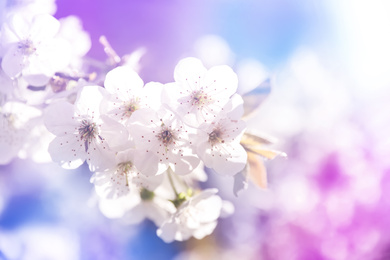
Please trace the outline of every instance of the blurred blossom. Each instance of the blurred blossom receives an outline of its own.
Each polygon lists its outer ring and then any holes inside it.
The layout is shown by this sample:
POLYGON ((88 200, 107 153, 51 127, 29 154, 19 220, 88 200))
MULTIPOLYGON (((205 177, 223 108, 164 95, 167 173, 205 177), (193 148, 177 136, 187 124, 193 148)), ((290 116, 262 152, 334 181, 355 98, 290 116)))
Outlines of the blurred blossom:
MULTIPOLYGON (((274 91, 266 101, 256 119, 256 125, 271 131, 277 129, 277 135, 285 140, 289 138, 283 149, 289 154, 289 160, 285 161, 283 167, 273 167, 273 173, 277 176, 272 178, 270 185, 278 198, 275 202, 267 234, 271 235, 260 252, 267 259, 310 259, 322 257, 328 259, 372 259, 372 257, 381 257, 381 249, 384 243, 389 243, 389 236, 374 230, 378 228, 384 230, 388 227, 388 223, 375 217, 382 214, 383 203, 382 187, 386 170, 381 159, 371 156, 378 146, 382 146, 381 142, 368 142, 378 131, 369 132, 365 126, 369 119, 356 114, 362 104, 368 107, 372 105, 379 106, 374 100, 356 103, 354 82, 344 75, 338 73, 320 60, 316 52, 306 50, 300 52, 278 76, 274 91), (295 114, 295 127, 276 127, 291 114, 295 114), (357 243, 362 238, 358 230, 367 230, 370 234, 364 247, 357 243), (285 240, 275 235, 280 233, 289 234, 285 240), (273 110, 272 117, 268 116, 273 110), (280 248, 286 249, 281 253, 280 248)), ((388 128, 389 122, 384 120, 380 122, 380 128, 388 128)))
MULTIPOLYGON (((389 227, 388 221, 384 221, 382 214, 389 209, 382 187, 387 184, 388 161, 377 155, 379 149, 386 147, 386 137, 378 138, 383 129, 388 129, 390 122, 383 117, 387 104, 384 100, 389 97, 388 91, 376 91, 376 100, 371 97, 364 98, 356 89, 354 80, 336 71, 332 65, 333 61, 315 50, 301 49, 297 53, 276 76, 273 91, 263 104, 258 115, 248 120, 248 126, 270 133, 284 141, 277 146, 290 155, 288 159, 271 163, 270 189, 266 192, 261 192, 252 188, 246 191, 235 201, 236 211, 233 218, 241 220, 239 229, 235 230, 234 223, 229 223, 237 233, 228 239, 239 250, 240 245, 249 243, 248 237, 252 237, 252 246, 258 248, 258 255, 265 259, 374 259, 386 256, 386 246, 390 237, 381 231, 389 227), (253 211, 242 205, 244 201, 260 208, 260 212, 253 211), (250 223, 258 226, 258 231, 253 233, 242 223, 250 223), (367 122, 372 122, 373 118, 378 118, 375 122, 375 128, 367 122), (374 109, 375 113, 366 112, 374 109), (367 236, 361 235, 367 231, 367 236), (264 243, 258 244, 264 238, 264 243)), ((229 188, 232 184, 226 183, 220 185, 229 188)))
POLYGON ((276 191, 275 191, 279 201, 277 202, 278 206, 281 210, 285 211, 285 217, 294 219, 294 216, 297 214, 301 215, 312 211, 316 205, 319 201, 318 195, 317 195, 315 190, 312 188, 310 183, 296 172, 290 172, 289 177, 285 178, 282 183, 278 186, 276 191))
POLYGON ((246 93, 253 89, 257 87, 262 83, 269 77, 269 73, 263 64, 261 64, 258 60, 247 58, 249 59, 240 60, 236 66, 238 68, 236 69, 239 80, 239 93, 246 93))
POLYGON ((206 35, 198 39, 194 44, 194 48, 195 56, 202 60, 202 61, 207 69, 213 66, 222 65, 232 65, 233 61, 234 55, 230 48, 228 44, 224 39, 217 35, 206 35))

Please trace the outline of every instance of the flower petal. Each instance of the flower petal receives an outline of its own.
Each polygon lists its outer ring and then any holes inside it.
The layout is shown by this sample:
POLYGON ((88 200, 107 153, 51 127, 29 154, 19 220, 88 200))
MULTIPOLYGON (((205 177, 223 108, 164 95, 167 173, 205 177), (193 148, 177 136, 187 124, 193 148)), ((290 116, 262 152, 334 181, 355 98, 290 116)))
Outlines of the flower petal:
POLYGON ((57 19, 50 15, 44 14, 40 15, 35 16, 31 25, 31 28, 29 32, 32 38, 37 42, 53 38, 58 32, 60 27, 60 23, 57 19))
POLYGON ((18 49, 17 43, 10 46, 10 47, 7 51, 2 59, 2 61, 1 65, 3 70, 9 77, 14 78, 20 75, 27 63, 27 61, 24 56, 18 49))
POLYGON ((104 96, 108 95, 107 91, 101 87, 99 86, 86 86, 81 89, 81 90, 78 95, 78 97, 75 103, 76 108, 76 112, 82 115, 88 115, 92 117, 93 118, 98 118, 100 114, 100 103, 104 96))
POLYGON ((185 85, 187 80, 192 82, 193 81, 197 81, 200 77, 204 78, 203 77, 207 70, 205 68, 200 60, 195 58, 190 57, 188 58, 182 59, 176 66, 174 72, 174 78, 176 82, 179 82, 185 85))
POLYGON ((48 130, 52 133, 58 136, 63 136, 69 133, 73 133, 77 131, 78 125, 77 121, 74 118, 74 105, 71 104, 65 101, 61 101, 54 103, 47 107, 44 112, 44 123, 48 130))
POLYGON ((216 66, 209 69, 205 77, 204 82, 208 85, 210 90, 211 90, 210 95, 217 96, 221 99, 229 98, 237 91, 238 83, 238 79, 235 73, 230 67, 225 65, 216 66))
POLYGON ((183 154, 183 156, 172 156, 169 164, 172 169, 176 174, 181 175, 185 175, 190 173, 196 169, 200 162, 200 160, 197 156, 190 154, 183 154))
POLYGON ((82 165, 85 160, 85 156, 84 145, 76 138, 74 138, 74 135, 65 135, 60 137, 56 137, 49 145, 48 150, 53 161, 59 163, 63 168, 68 169, 73 169, 77 168, 82 165))
MULTIPOLYGON (((3 35, 2 36, 4 39, 1 44, 6 44, 11 42, 15 42, 16 38, 19 40, 16 41, 18 41, 27 37, 31 26, 30 22, 26 20, 23 16, 17 14, 10 17, 6 24, 8 28, 4 31, 8 31, 8 29, 13 32, 12 38, 7 38, 12 35, 8 33, 3 37, 3 35), (14 37, 15 35, 16 37, 15 39, 14 37)), ((2 28, 2 33, 3 33, 3 29, 2 28)))
POLYGON ((167 170, 168 169, 168 165, 159 163, 159 158, 154 153, 150 152, 142 152, 140 151, 134 161, 134 163, 138 170, 143 174, 147 176, 152 176, 156 175, 161 174, 167 170))
POLYGON ((172 219, 170 219, 170 220, 162 224, 162 226, 156 231, 157 235, 158 236, 166 243, 170 243, 174 241, 174 240, 183 241, 183 239, 177 237, 178 231, 178 227, 176 223, 173 223, 172 219))
POLYGON ((104 141, 97 143, 97 141, 93 140, 89 145, 88 150, 86 156, 86 161, 89 165, 89 169, 94 172, 97 171, 101 171, 112 168, 116 165, 115 158, 115 152, 109 149, 109 148, 106 142, 104 141))
POLYGON ((211 234, 213 232, 217 225, 217 221, 213 221, 215 222, 208 223, 203 225, 199 228, 195 230, 194 231, 192 235, 197 239, 202 239, 206 236, 211 234))
POLYGON ((116 150, 123 150, 131 148, 133 146, 132 142, 129 141, 129 134, 125 127, 121 124, 110 118, 102 114, 101 118, 103 122, 100 128, 101 131, 100 134, 106 141, 111 149, 116 150))
POLYGON ((128 97, 130 93, 134 92, 135 90, 139 90, 143 87, 144 83, 137 73, 131 68, 127 66, 120 66, 108 72, 105 79, 104 85, 108 92, 117 94, 121 97, 128 97))
POLYGON ((130 187, 126 182, 126 175, 118 173, 115 169, 113 170, 101 172, 97 172, 94 174, 92 182, 95 184, 95 190, 98 195, 103 198, 110 199, 114 199, 125 196, 130 193, 130 187))
POLYGON ((228 146, 228 145, 221 146, 214 150, 213 155, 213 168, 216 172, 220 174, 232 176, 244 169, 247 162, 247 154, 244 148, 239 144, 233 145, 228 146))

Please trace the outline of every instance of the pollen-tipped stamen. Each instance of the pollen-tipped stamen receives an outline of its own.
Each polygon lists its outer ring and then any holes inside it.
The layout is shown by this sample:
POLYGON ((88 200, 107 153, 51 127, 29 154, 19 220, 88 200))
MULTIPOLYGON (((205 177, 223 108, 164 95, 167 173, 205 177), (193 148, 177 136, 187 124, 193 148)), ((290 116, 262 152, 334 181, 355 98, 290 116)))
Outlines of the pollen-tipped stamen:
POLYGON ((117 173, 119 174, 123 174, 125 176, 126 180, 126 186, 129 186, 129 182, 128 177, 129 177, 129 173, 133 166, 132 162, 128 161, 130 162, 119 163, 118 165, 118 169, 117 173))
POLYGON ((97 134, 98 130, 97 129, 96 123, 92 123, 85 119, 84 118, 81 122, 81 124, 78 130, 80 135, 80 139, 83 140, 84 140, 85 150, 87 153, 89 143, 94 139, 97 134))
POLYGON ((28 39, 24 40, 23 40, 18 43, 18 49, 25 55, 29 55, 33 54, 36 50, 35 46, 34 46, 32 41, 28 39))
POLYGON ((191 95, 192 105, 201 106, 205 105, 209 103, 210 103, 210 99, 208 98, 207 94, 206 94, 202 91, 194 91, 191 95))
POLYGON ((167 127, 163 126, 161 132, 157 135, 156 136, 160 142, 161 141, 164 145, 164 146, 168 146, 169 144, 173 143, 176 138, 172 130, 167 127))
POLYGON ((222 137, 222 133, 221 129, 217 128, 216 128, 210 133, 209 134, 209 144, 210 142, 212 146, 213 146, 218 143, 223 143, 224 141, 222 137))
POLYGON ((123 116, 129 117, 133 114, 132 113, 139 109, 139 98, 134 98, 136 99, 133 99, 124 104, 124 109, 123 116))

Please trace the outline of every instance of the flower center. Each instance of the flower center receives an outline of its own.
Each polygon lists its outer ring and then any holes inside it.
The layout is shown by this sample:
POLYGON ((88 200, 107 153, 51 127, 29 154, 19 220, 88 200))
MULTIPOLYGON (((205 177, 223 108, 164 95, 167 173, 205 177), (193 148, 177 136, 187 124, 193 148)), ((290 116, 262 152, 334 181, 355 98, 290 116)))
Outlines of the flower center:
POLYGON ((130 162, 119 163, 118 166, 118 172, 124 174, 128 174, 131 169, 133 165, 132 162, 128 161, 130 162))
POLYGON ((14 127, 15 119, 15 115, 10 113, 1 113, 0 111, 0 127, 10 126, 14 127))
POLYGON ((128 102, 124 105, 124 109, 123 116, 125 116, 130 117, 134 111, 135 112, 138 108, 139 110, 139 98, 136 98, 128 102))
POLYGON ((84 140, 85 149, 86 153, 88 150, 88 146, 89 144, 97 134, 97 128, 96 123, 92 123, 85 119, 83 119, 79 128, 79 132, 81 140, 84 140))
POLYGON ((97 130, 96 123, 92 123, 85 119, 84 118, 81 122, 81 124, 78 130, 79 130, 79 134, 81 135, 81 140, 86 140, 91 141, 95 136, 97 132, 97 130))
POLYGON ((222 138, 222 133, 221 129, 217 128, 213 130, 209 135, 209 144, 210 142, 212 146, 216 144, 217 143, 224 143, 224 140, 222 138))
POLYGON ((130 171, 133 166, 132 162, 128 161, 128 162, 119 163, 117 167, 118 167, 118 169, 116 173, 119 174, 124 175, 126 179, 126 186, 129 186, 129 176, 128 176, 130 171))
POLYGON ((210 103, 211 100, 208 97, 202 90, 198 90, 200 91, 194 91, 191 95, 192 105, 200 106, 204 105, 208 103, 210 103))
POLYGON ((34 46, 32 41, 30 39, 26 39, 21 41, 18 43, 18 48, 22 53, 24 55, 29 55, 33 54, 36 50, 35 46, 34 46))
POLYGON ((158 140, 162 142, 165 146, 167 146, 173 142, 176 139, 174 135, 171 130, 166 127, 162 127, 162 128, 161 132, 157 135, 158 140))

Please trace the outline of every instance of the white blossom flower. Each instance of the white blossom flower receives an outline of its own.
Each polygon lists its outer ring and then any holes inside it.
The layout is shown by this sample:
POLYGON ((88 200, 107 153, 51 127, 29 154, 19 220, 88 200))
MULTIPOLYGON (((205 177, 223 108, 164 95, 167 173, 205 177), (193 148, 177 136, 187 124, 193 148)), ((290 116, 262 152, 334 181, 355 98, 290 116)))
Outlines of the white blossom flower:
POLYGON ((180 178, 185 182, 185 183, 191 187, 193 187, 199 182, 206 182, 208 178, 208 177, 205 171, 204 165, 205 164, 201 161, 197 167, 190 173, 186 175, 180 176, 177 177, 180 178))
POLYGON ((129 194, 132 188, 144 188, 151 191, 157 188, 163 181, 163 175, 153 176, 146 176, 140 173, 136 168, 133 163, 136 151, 133 148, 125 151, 119 152, 116 156, 116 166, 108 170, 100 172, 96 172, 91 178, 91 182, 95 184, 95 189, 98 195, 104 198, 111 199, 115 199, 129 194))
POLYGON ((170 167, 176 174, 183 175, 192 172, 198 165, 200 161, 198 157, 192 152, 192 143, 189 139, 188 134, 193 131, 181 122, 174 113, 166 109, 162 109, 157 112, 146 108, 134 112, 130 120, 132 125, 129 130, 131 135, 134 139, 135 144, 139 154, 135 159, 135 165, 140 172, 146 175, 155 175, 163 173, 170 167))
POLYGON ((198 239, 201 239, 213 232, 217 224, 217 220, 221 213, 222 205, 222 201, 220 197, 216 195, 218 189, 208 189, 202 191, 198 194, 190 198, 181 205, 180 205, 175 214, 172 215, 170 219, 163 223, 161 227, 157 231, 157 235, 166 242, 169 243, 175 240, 180 241, 186 240, 193 236, 198 239))
MULTIPOLYGON (((175 205, 170 201, 175 198, 169 186, 165 185, 168 182, 165 182, 154 190, 150 190, 142 187, 132 187, 127 195, 114 199, 100 199, 99 206, 100 211, 108 218, 121 218, 124 223, 129 224, 135 224, 139 223, 145 219, 151 219, 158 227, 171 216, 176 210, 175 205)), ((150 177, 152 178, 156 178, 166 177, 164 175, 150 177)))
POLYGON ((127 143, 128 137, 128 133, 124 127, 119 123, 103 115, 100 116, 99 109, 100 103, 104 95, 106 94, 103 88, 96 86, 85 86, 80 92, 75 104, 73 105, 65 101, 61 101, 54 103, 47 108, 45 112, 45 124, 48 130, 57 136, 50 144, 49 149, 53 161, 60 163, 61 167, 73 169, 78 167, 86 160, 91 171, 102 170, 110 168, 115 165, 115 149, 127 143))
POLYGON ((245 149, 240 144, 240 139, 245 129, 245 122, 231 119, 227 117, 219 120, 209 125, 201 126, 198 136, 197 149, 197 153, 204 163, 206 167, 214 169, 218 174, 233 176, 245 167, 247 159, 247 155, 245 149))
POLYGON ((149 108, 158 109, 161 105, 161 92, 163 88, 162 84, 155 82, 149 83, 144 86, 144 83, 137 73, 128 66, 120 66, 108 72, 104 84, 106 89, 111 95, 102 105, 104 111, 109 116, 129 127, 129 120, 132 114, 137 110, 143 108, 149 108))
POLYGON ((11 98, 13 94, 15 88, 17 84, 16 83, 16 82, 6 75, 2 69, 0 69, 0 106, 4 103, 5 103, 6 100, 11 98))
POLYGON ((8 15, 18 14, 21 15, 27 19, 32 19, 34 16, 42 14, 47 14, 54 15, 56 11, 57 7, 55 3, 55 0, 14 0, 8 2, 12 2, 12 5, 7 8, 6 13, 8 15))
MULTIPOLYGON (((243 100, 237 93, 238 77, 230 67, 223 65, 232 58, 224 43, 214 37, 210 37, 198 45, 210 51, 209 43, 215 45, 212 51, 223 48, 226 55, 217 59, 208 59, 208 65, 219 65, 207 69, 198 58, 188 58, 180 60, 174 71, 174 81, 165 85, 157 82, 144 83, 138 73, 141 67, 140 60, 147 50, 142 47, 130 54, 119 57, 104 35, 99 39, 109 59, 105 62, 83 58, 91 48, 90 34, 83 30, 81 20, 73 15, 59 20, 52 16, 56 10, 55 0, 0 0, 0 165, 7 164, 16 157, 42 163, 52 161, 67 169, 74 169, 86 162, 93 173, 90 181, 94 186, 94 199, 103 215, 109 218, 118 219, 126 224, 137 224, 146 219, 151 219, 158 227, 157 234, 164 242, 183 241, 193 237, 200 240, 213 232, 217 225, 217 220, 231 215, 234 211, 234 206, 217 195, 218 189, 202 189, 202 182, 207 181, 206 166, 221 175, 234 176, 234 190, 235 194, 246 185, 255 169, 252 156, 262 155, 262 150, 245 141, 245 122, 241 120, 244 113, 243 100)), ((258 96, 265 84, 246 94, 252 109, 258 107, 258 96)), ((253 75, 245 75, 246 79, 253 81, 253 75)), ((0 214, 3 203, 0 195, 0 214)))
POLYGON ((38 106, 45 103, 47 101, 47 97, 51 94, 51 89, 46 87, 36 87, 30 86, 28 82, 22 78, 18 78, 13 80, 15 85, 13 93, 13 97, 18 100, 24 102, 29 105, 34 105, 38 106))
POLYGON ((25 144, 29 139, 30 134, 30 130, 35 127, 33 119, 38 117, 41 115, 41 111, 33 107, 24 104, 19 102, 6 102, 0 109, 0 164, 8 164, 11 160, 17 156, 19 152, 25 144))
POLYGON ((9 19, 2 27, 1 32, 1 44, 3 55, 1 66, 4 71, 9 77, 14 78, 21 76, 31 85, 36 86, 42 86, 46 84, 54 73, 64 68, 69 64, 70 52, 70 46, 66 41, 55 38, 60 26, 59 21, 50 15, 41 15, 35 16, 31 22, 24 18, 18 15, 12 15, 9 19))
POLYGON ((239 119, 243 113, 242 100, 239 95, 235 95, 225 107, 226 111, 231 111, 226 115, 220 116, 210 124, 205 123, 200 126, 196 136, 192 136, 197 146, 196 150, 198 155, 202 160, 206 167, 214 169, 218 173, 224 175, 232 176, 241 171, 245 166, 247 162, 247 153, 240 143, 241 138, 246 128, 245 122, 239 119))
POLYGON ((57 37, 63 39, 69 42, 72 47, 71 50, 71 65, 72 69, 81 69, 83 61, 81 58, 90 50, 91 46, 91 39, 88 33, 85 31, 83 29, 81 20, 77 17, 72 15, 61 19, 59 21, 61 25, 57 37))
POLYGON ((180 61, 176 67, 174 73, 175 83, 165 84, 165 94, 163 99, 172 110, 177 112, 185 123, 191 126, 196 127, 203 123, 209 123, 215 119, 219 114, 223 112, 223 108, 237 89, 238 80, 236 75, 230 67, 226 66, 215 66, 208 70, 202 65, 201 61, 195 58, 187 58, 180 61))
MULTIPOLYGON (((51 157, 48 151, 49 144, 53 140, 55 136, 47 130, 47 129, 44 125, 42 116, 31 120, 33 127, 30 126, 29 136, 24 145, 18 154, 18 157, 23 159, 30 158, 37 163, 47 163, 51 162, 51 157)), ((40 114, 43 113, 39 110, 40 114)))

